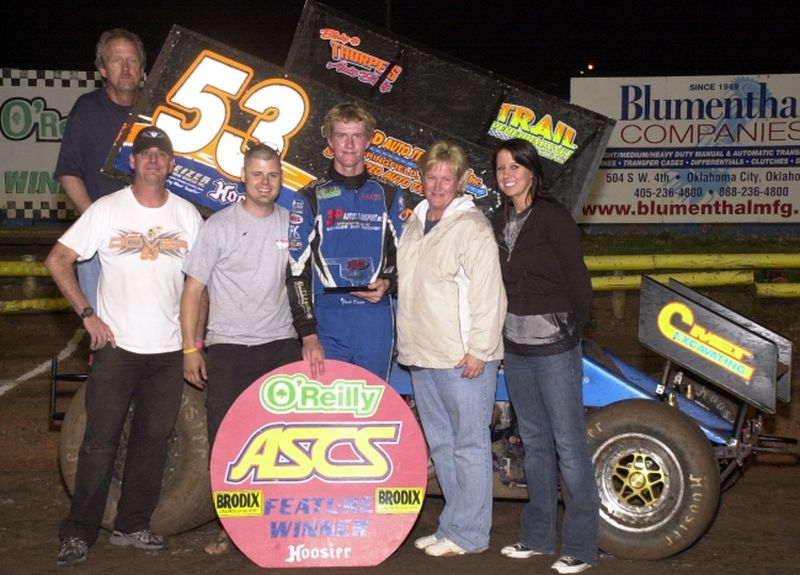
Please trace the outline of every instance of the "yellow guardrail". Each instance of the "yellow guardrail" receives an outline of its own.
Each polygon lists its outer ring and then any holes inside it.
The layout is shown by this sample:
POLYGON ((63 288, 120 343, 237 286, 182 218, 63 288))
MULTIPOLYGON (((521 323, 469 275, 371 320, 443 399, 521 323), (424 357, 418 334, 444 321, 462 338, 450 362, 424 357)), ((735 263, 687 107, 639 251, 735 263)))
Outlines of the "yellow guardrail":
POLYGON ((36 298, 21 300, 0 301, 0 314, 52 311, 61 311, 70 308, 69 304, 65 298, 36 298))
MULTIPOLYGON (((708 287, 730 285, 749 285, 754 283, 754 275, 752 271, 728 271, 724 272, 697 272, 693 273, 679 272, 658 274, 654 273, 646 274, 661 283, 667 283, 670 278, 675 279, 686 285, 694 287, 701 286, 708 287)), ((592 276, 592 283, 593 290, 598 291, 640 289, 642 275, 608 275, 606 276, 592 276)))
POLYGON ((640 289, 642 274, 627 272, 644 272, 662 283, 673 278, 691 287, 708 287, 728 285, 754 285, 758 296, 776 298, 800 298, 800 283, 767 283, 755 281, 754 270, 800 269, 800 254, 766 253, 748 254, 682 254, 607 256, 585 256, 585 263, 592 274, 592 288, 597 291, 610 291, 640 289), (600 272, 613 272, 609 275, 596 275, 600 272), (658 273, 662 270, 672 270, 668 273, 658 273), (706 270, 702 271, 689 271, 685 270, 706 270))
MULTIPOLYGON (((49 273, 47 269, 42 263, 30 260, 25 259, 13 261, 0 261, 0 277, 23 278, 23 296, 33 295, 38 278, 49 278, 49 273)), ((69 304, 66 299, 62 297, 40 298, 26 297, 26 299, 18 300, 0 300, 0 314, 5 314, 60 311, 69 309, 69 304)))
POLYGON ((0 277, 49 277, 49 273, 46 267, 41 263, 33 261, 0 261, 0 277))
MULTIPOLYGON (((608 256, 585 256, 586 266, 592 274, 592 286, 595 291, 612 291, 635 290, 640 288, 642 274, 630 272, 643 272, 660 282, 665 282, 673 278, 691 287, 708 287, 732 285, 754 285, 757 296, 768 298, 800 298, 800 283, 767 283, 755 281, 754 270, 787 269, 800 269, 800 254, 766 253, 748 254, 693 254, 681 255, 671 254, 608 256)), ((56 311, 70 308, 64 297, 52 298, 37 298, 9 301, 0 301, 0 313, 19 313, 37 311, 56 311)), ((32 261, 0 261, 0 277, 25 278, 49 277, 49 273, 43 263, 32 261)))

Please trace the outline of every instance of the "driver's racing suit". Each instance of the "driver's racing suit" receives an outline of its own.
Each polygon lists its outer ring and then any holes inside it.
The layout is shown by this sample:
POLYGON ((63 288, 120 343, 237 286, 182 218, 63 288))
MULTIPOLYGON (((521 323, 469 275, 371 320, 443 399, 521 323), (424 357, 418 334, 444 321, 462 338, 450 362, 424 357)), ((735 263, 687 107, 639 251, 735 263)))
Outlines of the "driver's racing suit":
POLYGON ((317 180, 296 194, 290 208, 288 290, 295 329, 301 337, 318 333, 327 359, 336 359, 360 365, 387 381, 392 358, 394 335, 394 317, 390 294, 396 290, 396 245, 402 229, 403 198, 401 193, 391 186, 368 176, 366 171, 357 176, 344 176, 330 166, 327 178, 317 180), (389 279, 390 288, 380 302, 373 304, 350 294, 348 290, 357 291, 378 278, 389 279))

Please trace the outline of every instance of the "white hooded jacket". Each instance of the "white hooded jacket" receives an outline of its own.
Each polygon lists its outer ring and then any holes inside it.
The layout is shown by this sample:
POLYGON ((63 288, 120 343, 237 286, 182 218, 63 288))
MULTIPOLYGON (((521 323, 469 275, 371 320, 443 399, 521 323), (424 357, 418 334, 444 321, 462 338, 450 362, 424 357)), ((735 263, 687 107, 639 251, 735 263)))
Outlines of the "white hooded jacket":
POLYGON ((503 356, 502 330, 506 313, 507 302, 500 269, 498 250, 490 223, 469 197, 454 198, 446 209, 440 221, 425 235, 424 226, 429 202, 424 201, 417 205, 406 224, 398 246, 398 360, 403 365, 430 368, 452 368, 468 353, 482 361, 499 360, 503 356))

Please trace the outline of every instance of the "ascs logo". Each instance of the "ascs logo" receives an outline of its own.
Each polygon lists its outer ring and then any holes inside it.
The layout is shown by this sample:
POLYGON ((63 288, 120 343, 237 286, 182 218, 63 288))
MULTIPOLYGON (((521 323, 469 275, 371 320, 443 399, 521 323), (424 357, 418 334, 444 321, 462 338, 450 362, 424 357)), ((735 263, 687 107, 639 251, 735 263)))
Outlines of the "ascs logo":
POLYGON ((246 444, 237 458, 230 464, 225 478, 228 483, 237 484, 249 479, 254 483, 281 482, 305 482, 314 476, 326 482, 370 482, 385 480, 392 472, 392 461, 383 448, 383 444, 396 444, 400 435, 401 423, 376 424, 364 423, 359 425, 329 424, 322 425, 282 424, 269 425, 257 431, 246 444))

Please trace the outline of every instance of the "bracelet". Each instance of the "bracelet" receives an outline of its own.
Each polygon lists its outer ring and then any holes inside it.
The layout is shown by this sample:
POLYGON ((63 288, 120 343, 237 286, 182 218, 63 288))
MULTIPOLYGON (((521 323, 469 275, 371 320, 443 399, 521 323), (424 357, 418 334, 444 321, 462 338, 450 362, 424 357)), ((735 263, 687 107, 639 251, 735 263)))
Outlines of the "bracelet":
POLYGON ((201 350, 205 348, 204 341, 201 339, 199 339, 195 341, 195 347, 199 350, 201 350))
POLYGON ((191 347, 193 348, 183 349, 183 355, 188 355, 194 353, 198 351, 198 348, 196 347, 191 347))

